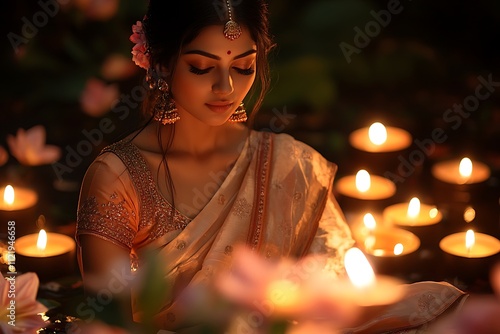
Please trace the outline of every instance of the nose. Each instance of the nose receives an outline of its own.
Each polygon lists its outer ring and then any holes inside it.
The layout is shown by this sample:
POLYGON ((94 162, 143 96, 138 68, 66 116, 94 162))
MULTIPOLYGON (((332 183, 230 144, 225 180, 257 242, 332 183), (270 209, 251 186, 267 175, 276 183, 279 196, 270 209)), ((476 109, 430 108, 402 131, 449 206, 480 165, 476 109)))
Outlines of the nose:
POLYGON ((227 95, 231 94, 234 90, 233 81, 229 71, 220 71, 217 76, 216 81, 213 85, 212 89, 215 94, 222 95, 227 95))

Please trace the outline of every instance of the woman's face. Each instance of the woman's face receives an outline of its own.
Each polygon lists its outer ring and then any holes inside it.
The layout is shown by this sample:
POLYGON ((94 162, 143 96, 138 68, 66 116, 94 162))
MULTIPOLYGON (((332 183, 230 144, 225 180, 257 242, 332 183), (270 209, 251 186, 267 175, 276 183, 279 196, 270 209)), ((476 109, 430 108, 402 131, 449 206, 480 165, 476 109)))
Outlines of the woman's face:
POLYGON ((172 77, 172 94, 182 119, 183 114, 188 113, 200 121, 208 125, 214 126, 223 125, 234 112, 248 92, 255 80, 256 64, 256 43, 252 39, 248 30, 242 27, 242 34, 239 38, 232 41, 224 37, 222 26, 210 26, 203 29, 193 41, 183 47, 172 77))

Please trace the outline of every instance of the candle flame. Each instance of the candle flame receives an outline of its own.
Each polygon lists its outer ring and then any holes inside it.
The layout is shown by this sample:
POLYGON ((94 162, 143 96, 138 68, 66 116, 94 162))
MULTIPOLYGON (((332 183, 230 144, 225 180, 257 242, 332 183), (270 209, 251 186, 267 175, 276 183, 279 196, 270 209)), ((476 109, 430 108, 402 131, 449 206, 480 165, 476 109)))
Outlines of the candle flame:
POLYGON ((14 203, 15 197, 15 193, 14 189, 11 185, 7 185, 5 188, 4 193, 4 202, 9 205, 11 205, 14 203))
POLYGON ((385 143, 387 139, 387 132, 386 128, 383 124, 379 122, 374 122, 369 128, 368 133, 370 141, 375 145, 381 145, 385 143))
POLYGON ((465 157, 460 161, 459 168, 459 172, 461 177, 464 178, 468 178, 471 176, 473 168, 472 162, 470 158, 465 157))
POLYGON ((354 286, 358 288, 363 288, 367 287, 371 285, 375 282, 375 275, 373 270, 370 264, 365 256, 361 250, 355 247, 353 247, 346 252, 344 260, 345 264, 345 268, 348 276, 354 286))
POLYGON ((408 206, 407 215, 407 216, 411 218, 415 218, 419 215, 420 211, 420 201, 417 197, 413 197, 410 201, 408 206))
POLYGON ((466 249, 469 250, 474 246, 475 242, 475 235, 473 230, 468 230, 466 233, 466 242, 465 240, 466 245, 466 249))
POLYGON ((37 247, 40 251, 44 251, 46 247, 47 243, 47 235, 45 230, 43 229, 41 229, 38 236, 37 243, 37 247))
POLYGON ((429 217, 431 218, 435 218, 437 217, 439 212, 437 208, 435 207, 434 207, 429 210, 429 217))
POLYGON ((359 170, 356 175, 355 182, 357 191, 364 192, 369 191, 371 184, 370 174, 365 170, 359 170))
POLYGON ((404 250, 404 246, 400 243, 399 243, 394 246, 394 255, 400 255, 402 254, 404 250))
POLYGON ((470 223, 471 222, 475 219, 476 213, 475 209, 473 207, 469 206, 464 210, 464 212, 463 216, 466 223, 470 223))
POLYGON ((376 222, 374 216, 370 213, 366 213, 363 218, 363 221, 365 226, 368 230, 373 231, 376 227, 376 222))

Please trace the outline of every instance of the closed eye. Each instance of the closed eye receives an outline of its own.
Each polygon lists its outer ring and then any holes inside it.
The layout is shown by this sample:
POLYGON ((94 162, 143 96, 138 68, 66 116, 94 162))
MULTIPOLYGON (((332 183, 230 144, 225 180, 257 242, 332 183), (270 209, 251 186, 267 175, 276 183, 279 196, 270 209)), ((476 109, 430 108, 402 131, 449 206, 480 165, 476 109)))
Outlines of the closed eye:
POLYGON ((253 68, 243 69, 237 67, 233 67, 233 69, 237 71, 239 74, 246 75, 251 75, 256 71, 253 68))
POLYGON ((213 68, 214 67, 209 67, 205 69, 200 69, 195 67, 191 65, 190 66, 189 71, 197 75, 201 75, 209 73, 213 68))

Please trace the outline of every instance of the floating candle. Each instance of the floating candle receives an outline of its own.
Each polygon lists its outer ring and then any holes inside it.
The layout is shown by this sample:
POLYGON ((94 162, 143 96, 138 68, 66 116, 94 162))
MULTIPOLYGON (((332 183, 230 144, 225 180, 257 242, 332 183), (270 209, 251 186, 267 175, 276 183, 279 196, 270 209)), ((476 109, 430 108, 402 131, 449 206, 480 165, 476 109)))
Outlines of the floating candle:
POLYGON ((472 184, 486 181, 490 176, 490 170, 487 165, 478 161, 473 161, 469 158, 465 157, 460 160, 454 160, 446 161, 435 164, 432 168, 432 173, 435 178, 444 182, 454 184, 472 184))
POLYGON ((362 128, 354 131, 350 134, 349 139, 350 144, 355 148, 362 151, 371 152, 388 152, 399 151, 409 147, 411 144, 412 138, 409 132, 399 128, 393 127, 387 127, 379 122, 375 122, 369 127, 362 128))
POLYGON ((370 175, 366 170, 362 169, 357 172, 355 176, 354 175, 346 176, 338 180, 336 187, 337 191, 342 195, 354 198, 366 200, 370 200, 385 199, 393 196, 396 191, 396 187, 394 183, 388 179, 375 175, 370 175))

